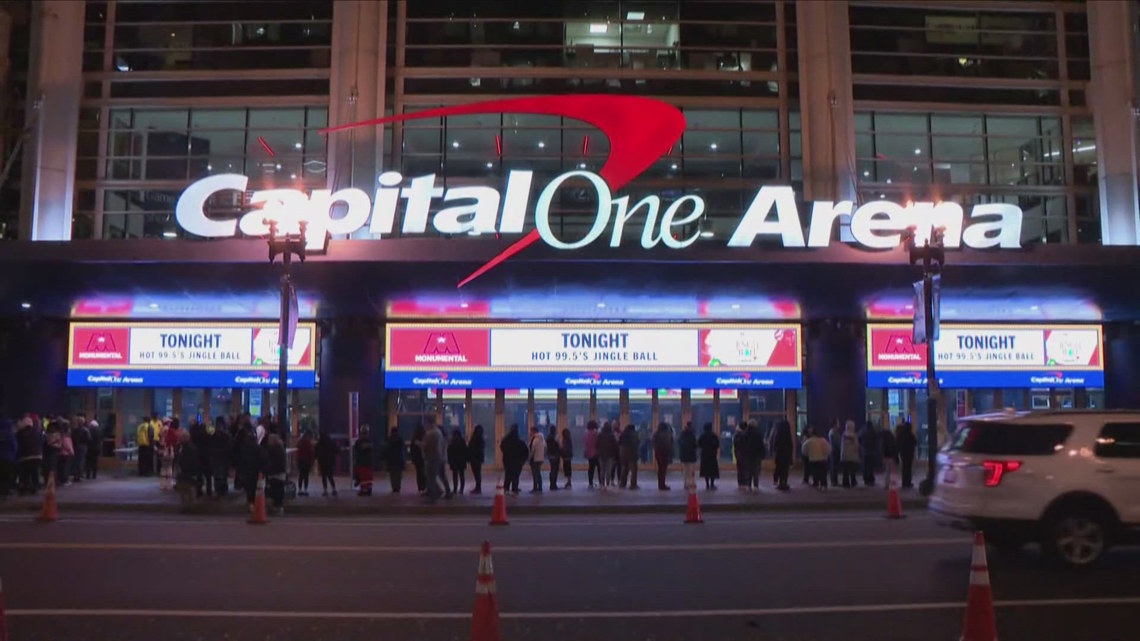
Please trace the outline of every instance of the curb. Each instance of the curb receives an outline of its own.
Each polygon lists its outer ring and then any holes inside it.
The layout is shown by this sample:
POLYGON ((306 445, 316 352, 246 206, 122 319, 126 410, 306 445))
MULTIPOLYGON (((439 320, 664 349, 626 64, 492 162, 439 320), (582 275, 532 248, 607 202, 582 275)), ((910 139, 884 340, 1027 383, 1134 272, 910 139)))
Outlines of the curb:
MULTIPOLYGON (((293 502, 286 503, 286 514, 294 516, 320 517, 367 516, 488 515, 491 505, 452 505, 444 502, 434 505, 373 505, 369 504, 319 505, 293 502)), ((186 511, 178 503, 144 503, 134 504, 112 503, 59 503, 60 513, 192 514, 207 515, 244 515, 248 513, 241 501, 225 503, 202 503, 186 511)), ((710 504, 702 506, 703 513, 801 513, 886 510, 882 501, 847 501, 840 503, 748 503, 710 504)), ((680 514, 684 512, 685 505, 651 504, 645 505, 515 505, 509 507, 511 515, 605 515, 628 514, 680 514)), ((37 504, 0 504, 0 514, 33 513, 41 509, 37 504)), ((926 500, 912 498, 903 501, 904 510, 922 512, 926 511, 926 500)))

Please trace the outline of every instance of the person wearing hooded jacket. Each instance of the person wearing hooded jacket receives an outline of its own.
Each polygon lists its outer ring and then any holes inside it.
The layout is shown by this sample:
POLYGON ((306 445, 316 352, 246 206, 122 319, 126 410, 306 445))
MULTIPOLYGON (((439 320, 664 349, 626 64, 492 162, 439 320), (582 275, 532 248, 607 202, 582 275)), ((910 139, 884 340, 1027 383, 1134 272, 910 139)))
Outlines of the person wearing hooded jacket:
POLYGON ((795 448, 794 435, 790 423, 786 420, 781 420, 776 425, 772 441, 776 472, 777 489, 784 492, 789 490, 788 480, 790 467, 792 463, 795 448))
POLYGON ((684 484, 686 489, 695 487, 695 470, 698 459, 698 447, 696 434, 691 422, 687 422, 685 426, 682 430, 678 439, 679 449, 679 459, 681 463, 683 472, 684 484))
POLYGON ((481 494, 482 474, 482 468, 485 462, 485 454, 486 444, 484 434, 484 429, 481 424, 477 424, 474 428, 471 436, 467 444, 467 448, 468 462, 472 473, 474 484, 471 494, 476 495, 481 494))
POLYGON ((613 477, 612 473, 619 456, 619 444, 611 423, 607 421, 602 427, 597 438, 597 454, 600 466, 599 483, 600 487, 604 491, 613 486, 613 477))
POLYGON ((388 470, 392 493, 399 494, 402 487, 402 480, 406 462, 407 447, 397 427, 392 427, 388 435, 385 453, 385 463, 388 470))
POLYGON ((640 439, 636 428, 632 423, 625 427, 619 439, 619 457, 622 464, 620 487, 634 490, 640 489, 637 482, 638 475, 639 453, 640 439))
POLYGON ((528 445, 528 462, 531 469, 533 485, 531 493, 541 493, 543 490, 542 473, 542 466, 546 457, 546 440, 536 426, 532 427, 528 445))
POLYGON ((845 424, 841 440, 842 486, 849 489, 856 487, 856 475, 860 461, 860 445, 854 421, 848 420, 845 424))
POLYGON ((658 486, 659 491, 666 491, 671 489, 666 483, 668 467, 672 460, 674 448, 674 440, 671 429, 667 423, 661 422, 653 436, 653 449, 657 472, 658 486))
POLYGON ((522 472, 529 455, 529 448, 519 435, 519 428, 518 424, 512 424, 509 430, 500 443, 500 449, 504 470, 504 491, 517 496, 520 492, 519 486, 522 472))

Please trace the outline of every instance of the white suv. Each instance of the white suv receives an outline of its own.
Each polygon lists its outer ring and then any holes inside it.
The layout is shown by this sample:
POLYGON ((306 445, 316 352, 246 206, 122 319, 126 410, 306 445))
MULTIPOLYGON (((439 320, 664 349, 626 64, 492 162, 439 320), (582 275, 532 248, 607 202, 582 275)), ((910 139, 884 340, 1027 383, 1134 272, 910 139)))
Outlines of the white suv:
POLYGON ((1093 564, 1111 545, 1134 542, 1140 530, 1140 411, 1075 411, 1059 412, 1007 412, 974 416, 960 420, 960 429, 938 455, 938 477, 928 506, 937 521, 953 527, 983 530, 988 542, 1000 550, 1015 550, 1030 542, 1040 542, 1045 555, 1072 565, 1093 564))

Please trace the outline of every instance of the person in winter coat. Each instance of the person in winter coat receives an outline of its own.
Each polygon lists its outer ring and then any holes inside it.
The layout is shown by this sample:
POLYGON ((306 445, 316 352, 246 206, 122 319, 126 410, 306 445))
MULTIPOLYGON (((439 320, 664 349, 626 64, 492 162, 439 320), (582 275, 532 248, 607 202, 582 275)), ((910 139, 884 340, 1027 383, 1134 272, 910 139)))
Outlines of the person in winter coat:
POLYGON ((88 430, 85 417, 79 416, 72 426, 71 431, 71 438, 75 453, 71 460, 69 473, 72 482, 78 483, 83 480, 83 471, 86 464, 87 454, 88 448, 90 444, 90 433, 88 430))
POLYGON ((0 417, 0 497, 10 496, 15 476, 15 466, 17 451, 16 435, 11 421, 6 418, 0 417))
POLYGON ((788 481, 789 472, 793 459, 795 447, 793 429, 787 420, 781 420, 776 424, 772 439, 775 464, 776 488, 781 491, 789 491, 788 481))
POLYGON ((827 480, 828 464, 831 454, 831 446, 827 440, 808 427, 804 432, 808 435, 802 445, 802 453, 805 465, 809 472, 813 487, 823 490, 827 488, 827 480))
POLYGON ((533 484, 531 493, 540 493, 543 491, 542 474, 542 465, 546 458, 547 454, 546 450, 547 442, 537 427, 532 427, 530 431, 530 436, 528 444, 528 462, 530 466, 533 484))
POLYGON ((586 426, 586 430, 583 442, 584 455, 587 461, 588 467, 588 485, 589 489, 594 489, 595 485, 595 477, 600 470, 597 447, 598 435, 598 423, 594 420, 589 420, 586 426))
POLYGON ((256 495, 259 475, 265 467, 264 461, 265 453, 257 443, 255 434, 252 430, 242 431, 241 440, 236 446, 237 453, 234 462, 237 469, 237 477, 240 487, 244 488, 249 509, 252 513, 256 495))
POLYGON ((739 424, 734 432, 732 442, 733 457, 736 465, 738 489, 743 491, 752 486, 750 477, 751 467, 747 444, 747 426, 743 424, 739 424))
POLYGON ((661 492, 671 489, 666 483, 668 467, 672 460, 674 449, 674 440, 671 429, 668 424, 662 422, 658 426, 653 438, 653 450, 657 470, 658 488, 661 492))
POLYGON ((680 434, 678 439, 679 451, 679 459, 682 465, 684 484, 685 489, 695 488, 695 480, 696 464, 698 460, 698 449, 697 438, 691 422, 687 422, 680 434))
POLYGON ((216 495, 220 498, 228 495, 228 475, 232 464, 233 446, 233 439, 224 418, 219 416, 215 420, 213 431, 209 436, 209 445, 210 453, 208 459, 212 468, 204 472, 213 476, 216 495))
POLYGON ((884 465, 884 480, 885 486, 888 490, 893 482, 893 476, 898 465, 898 450, 896 440, 893 432, 888 429, 884 429, 880 432, 881 450, 881 454, 884 465))
POLYGON ((360 430, 360 434, 353 446, 354 477, 359 485, 358 496, 371 496, 373 491, 374 475, 373 444, 368 426, 363 425, 360 430))
POLYGON ((842 486, 849 489, 856 487, 856 475, 860 460, 860 445, 854 421, 848 420, 845 425, 841 441, 842 481, 842 486))
MULTIPOLYGON (((333 498, 337 496, 337 491, 334 476, 340 448, 327 432, 321 430, 315 448, 315 452, 319 471, 321 475, 322 489, 322 496, 328 496, 330 484, 333 498)), ((251 429, 248 432, 256 443, 256 437, 251 429)))
POLYGON ((39 488, 40 471, 43 455, 43 439, 42 430, 37 421, 28 415, 24 415, 17 424, 16 440, 17 446, 17 485, 19 494, 35 494, 39 488))
POLYGON ((417 490, 420 495, 425 494, 427 490, 426 479, 426 466, 423 451, 423 441, 425 437, 426 431, 423 425, 417 425, 412 435, 411 441, 409 445, 409 456, 415 470, 417 490))
POLYGON ((759 492, 762 465, 766 455, 765 438, 755 419, 749 421, 746 432, 745 439, 747 449, 748 475, 752 491, 759 492))
POLYGON ((896 429, 895 439, 900 463, 902 488, 907 489, 913 488, 913 467, 917 446, 917 440, 913 428, 909 421, 902 421, 896 429))
POLYGON ((861 460, 863 473, 863 481, 866 487, 873 487, 876 483, 876 472, 879 466, 882 455, 882 446, 879 430, 872 422, 868 421, 859 435, 861 460))
POLYGON ((266 481, 266 497, 270 500, 272 508, 277 515, 283 513, 287 467, 286 449, 283 440, 276 430, 269 430, 262 444, 263 453, 262 460, 264 466, 263 471, 266 481))
POLYGON ((298 470, 297 493, 299 497, 308 497, 309 478, 316 458, 315 449, 315 445, 310 431, 305 429, 297 443, 296 456, 296 461, 298 470))
POLYGON ((557 483, 557 479, 561 468, 561 446, 556 427, 551 426, 545 441, 546 453, 546 457, 550 466, 549 477, 550 489, 553 491, 560 489, 557 483))
POLYGON ((570 489, 572 486, 572 473, 573 441, 569 429, 564 428, 561 433, 559 443, 559 451, 561 458, 561 463, 563 474, 565 481, 564 489, 570 489))
POLYGON ((611 425, 607 420, 600 431, 597 438, 597 454, 600 466, 599 483, 600 487, 604 491, 613 486, 613 477, 612 473, 619 457, 619 443, 611 425))
POLYGON ((397 427, 392 427, 387 438, 385 453, 384 457, 389 476, 392 493, 399 494, 401 490, 403 474, 406 464, 407 447, 397 427))
POLYGON ((87 423, 89 439, 86 457, 83 463, 84 478, 88 480, 93 480, 97 477, 99 460, 102 454, 103 440, 103 433, 97 420, 93 419, 87 423))
POLYGON ((188 505, 192 499, 198 499, 202 497, 201 486, 197 483, 202 473, 201 466, 201 458, 197 448, 189 432, 181 432, 176 450, 174 465, 178 472, 174 480, 175 488, 181 498, 184 505, 188 505))
POLYGON ((441 495, 441 485, 445 487, 447 497, 451 497, 451 491, 447 483, 444 468, 446 460, 446 440, 442 432, 430 418, 425 427, 425 433, 422 445, 425 464, 425 478, 428 498, 434 503, 441 495))
POLYGON ((638 473, 640 440, 637 429, 632 423, 625 427, 619 439, 619 455, 622 465, 622 469, 620 482, 622 489, 627 487, 632 490, 640 489, 637 483, 638 473))
POLYGON ((56 480, 64 485, 69 485, 72 483, 71 472, 71 465, 75 455, 74 443, 71 434, 71 428, 70 424, 60 418, 58 426, 60 442, 60 449, 57 461, 56 480))
POLYGON ((832 487, 839 487, 839 476, 842 465, 841 456, 843 433, 843 428, 839 419, 835 419, 832 424, 827 436, 831 450, 831 455, 829 459, 829 469, 830 483, 832 487))
POLYGON ((500 443, 500 448, 504 469, 504 490, 517 496, 520 492, 519 485, 522 471, 528 459, 529 453, 529 448, 519 435, 519 428, 518 424, 512 424, 508 432, 500 443))
POLYGON ((465 492, 466 480, 466 471, 469 455, 466 443, 461 431, 457 429, 452 432, 447 448, 448 466, 452 473, 452 487, 455 493, 460 495, 465 492))
POLYGON ((485 450, 486 444, 484 434, 484 429, 481 424, 477 424, 474 428, 471 436, 467 444, 468 463, 471 469, 473 478, 475 485, 470 494, 476 495, 481 494, 482 474, 482 468, 485 462, 485 450))
POLYGON ((706 490, 717 490, 715 483, 719 476, 719 461, 721 441, 713 432, 712 423, 705 423, 702 433, 696 444, 700 450, 700 467, 699 474, 705 480, 706 490))

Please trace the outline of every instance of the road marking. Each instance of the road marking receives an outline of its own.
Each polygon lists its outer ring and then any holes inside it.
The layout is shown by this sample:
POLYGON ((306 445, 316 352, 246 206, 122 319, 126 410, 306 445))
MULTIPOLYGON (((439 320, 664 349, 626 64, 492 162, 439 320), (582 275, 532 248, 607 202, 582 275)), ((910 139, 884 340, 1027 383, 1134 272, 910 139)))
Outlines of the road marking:
MULTIPOLYGON (((188 543, 89 543, 67 542, 18 542, 14 543, 0 543, 0 550, 52 550, 123 551, 200 552, 204 551, 273 553, 282 552, 383 554, 388 553, 456 553, 471 554, 478 546, 378 546, 332 545, 214 544, 188 543)), ((532 546, 504 545, 494 547, 495 553, 538 553, 613 552, 631 553, 658 552, 775 550, 838 548, 865 548, 903 546, 918 546, 963 545, 968 537, 930 538, 916 539, 772 542, 627 545, 547 545, 537 544, 532 546)))
MULTIPOLYGON (((963 602, 928 602, 922 603, 846 605, 751 609, 634 611, 536 612, 501 612, 501 619, 619 619, 729 617, 756 617, 802 615, 875 613, 932 610, 960 610, 966 607, 963 602)), ((8 609, 6 614, 13 617, 185 618, 330 619, 414 620, 462 620, 471 618, 470 612, 344 612, 176 610, 110 609, 8 609)), ((994 605, 998 608, 1035 608, 1140 605, 1140 596, 1079 599, 1042 599, 997 601, 994 605)))

